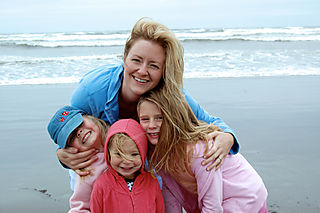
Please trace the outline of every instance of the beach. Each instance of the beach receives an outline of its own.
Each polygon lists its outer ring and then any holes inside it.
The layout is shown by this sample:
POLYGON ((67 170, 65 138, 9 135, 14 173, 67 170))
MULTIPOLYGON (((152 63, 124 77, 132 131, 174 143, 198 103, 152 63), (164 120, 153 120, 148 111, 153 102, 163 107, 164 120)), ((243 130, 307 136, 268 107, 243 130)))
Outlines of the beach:
MULTIPOLYGON (((320 177, 319 165, 320 135, 319 127, 320 113, 320 76, 276 76, 272 77, 255 77, 188 79, 184 79, 184 86, 198 103, 211 114, 222 118, 235 132, 240 144, 240 151, 253 166, 263 179, 269 194, 267 204, 269 212, 291 213, 306 212, 311 213, 320 211, 320 185, 318 181, 320 177)), ((0 86, 0 98, 1 102, 0 119, 1 143, 2 147, 0 153, 2 175, 0 201, 0 212, 10 213, 17 212, 36 212, 59 213, 68 211, 68 200, 72 192, 69 187, 67 171, 60 165, 56 157, 56 146, 50 139, 46 129, 49 119, 58 108, 69 103, 72 92, 77 84, 49 84, 47 85, 16 85, 0 86)))

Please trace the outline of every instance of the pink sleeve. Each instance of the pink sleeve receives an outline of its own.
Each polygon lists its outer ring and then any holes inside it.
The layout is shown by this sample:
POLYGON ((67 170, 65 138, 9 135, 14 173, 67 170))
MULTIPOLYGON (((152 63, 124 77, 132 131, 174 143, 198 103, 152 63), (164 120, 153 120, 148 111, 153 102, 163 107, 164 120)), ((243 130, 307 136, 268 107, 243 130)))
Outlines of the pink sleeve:
POLYGON ((171 190, 173 190, 177 192, 179 191, 179 188, 174 180, 168 175, 163 175, 162 178, 163 178, 162 193, 165 205, 165 212, 168 213, 182 213, 182 206, 179 202, 179 201, 176 197, 171 190))
POLYGON ((90 213, 90 197, 92 189, 92 185, 84 181, 82 181, 78 175, 75 175, 75 179, 74 192, 70 199, 70 208, 69 213, 75 213, 77 212, 81 213, 85 213, 89 212, 90 213))
POLYGON ((94 162, 90 167, 95 168, 91 171, 93 175, 89 175, 85 177, 80 178, 80 176, 76 174, 75 179, 74 192, 70 199, 70 208, 69 213, 77 212, 78 213, 85 213, 89 212, 90 213, 90 200, 91 194, 95 180, 99 177, 101 173, 106 170, 107 167, 104 159, 104 155, 103 153, 99 153, 97 154, 98 160, 94 162))
POLYGON ((206 171, 206 166, 202 166, 201 163, 203 159, 203 153, 204 147, 202 143, 199 143, 196 147, 196 152, 194 153, 199 153, 199 149, 202 151, 196 157, 195 155, 191 165, 191 168, 195 176, 197 184, 198 198, 198 204, 200 209, 202 213, 211 212, 223 212, 222 205, 223 196, 222 187, 223 187, 222 182, 222 174, 220 169, 216 171, 214 169, 210 171, 206 171))

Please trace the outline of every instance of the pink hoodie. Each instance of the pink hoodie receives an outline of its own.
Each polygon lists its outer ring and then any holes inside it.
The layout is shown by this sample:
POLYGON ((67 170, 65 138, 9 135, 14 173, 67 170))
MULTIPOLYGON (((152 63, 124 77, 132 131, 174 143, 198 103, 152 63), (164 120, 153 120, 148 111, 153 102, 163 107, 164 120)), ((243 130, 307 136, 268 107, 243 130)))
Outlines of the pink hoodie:
POLYGON ((144 171, 144 163, 146 158, 148 142, 144 131, 138 122, 132 119, 124 119, 116 122, 109 128, 104 150, 105 158, 110 169, 103 173, 95 182, 91 196, 90 207, 92 213, 97 212, 103 213, 124 212, 150 213, 155 212, 160 213, 164 213, 164 205, 161 191, 157 179, 152 177, 149 172, 144 171), (139 150, 142 162, 142 166, 140 169, 140 173, 135 179, 132 190, 130 192, 124 178, 117 173, 110 165, 108 161, 108 151, 107 149, 110 138, 117 133, 125 133, 135 142, 139 150))
POLYGON ((180 181, 183 181, 184 188, 181 183, 177 183, 173 177, 163 172, 160 174, 163 179, 163 193, 165 200, 166 213, 182 213, 181 206, 188 212, 200 212, 204 213, 215 212, 222 212, 229 213, 233 212, 242 213, 251 213, 264 212, 265 208, 265 204, 267 197, 267 191, 261 178, 254 169, 240 153, 233 155, 227 155, 220 169, 216 170, 206 171, 206 167, 201 165, 203 158, 203 152, 205 149, 205 143, 199 142, 196 146, 191 165, 191 170, 195 177, 191 178, 184 174, 180 174, 180 181), (193 189, 193 183, 196 184, 196 194, 186 191, 193 189))

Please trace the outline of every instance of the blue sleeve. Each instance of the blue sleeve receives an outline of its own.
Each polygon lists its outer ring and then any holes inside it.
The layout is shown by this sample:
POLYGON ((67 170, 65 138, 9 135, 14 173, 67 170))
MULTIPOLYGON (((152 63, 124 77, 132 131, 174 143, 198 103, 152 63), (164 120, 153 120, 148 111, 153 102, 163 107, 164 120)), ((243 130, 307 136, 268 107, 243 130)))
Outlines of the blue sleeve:
POLYGON ((203 109, 191 96, 185 89, 183 89, 183 93, 185 96, 186 100, 188 103, 193 112, 198 119, 207 123, 211 123, 219 127, 224 132, 231 133, 234 138, 234 143, 230 151, 230 154, 235 154, 239 152, 239 144, 237 139, 233 131, 228 125, 223 122, 221 118, 212 116, 213 115, 209 115, 208 112, 203 109))
POLYGON ((113 123, 118 117, 118 105, 117 98, 118 92, 120 88, 123 74, 123 68, 121 64, 119 65, 107 65, 101 66, 87 73, 80 81, 78 85, 71 98, 71 106, 78 108, 82 110, 87 114, 97 117, 108 122, 109 123, 113 123))
POLYGON ((90 101, 90 96, 87 91, 88 91, 85 84, 82 79, 73 94, 71 98, 71 106, 78 108, 82 110, 87 114, 92 115, 91 108, 89 105, 90 101))
POLYGON ((101 82, 103 80, 107 78, 108 74, 107 74, 109 69, 105 66, 101 66, 85 74, 81 80, 80 81, 77 87, 73 93, 71 99, 71 106, 78 108, 82 110, 87 114, 97 117, 99 117, 98 112, 97 105, 101 103, 99 102, 101 101, 102 106, 104 106, 105 100, 102 96, 100 99, 104 99, 102 100, 98 100, 99 98, 92 98, 92 94, 97 94, 97 91, 102 90, 104 88, 101 82))

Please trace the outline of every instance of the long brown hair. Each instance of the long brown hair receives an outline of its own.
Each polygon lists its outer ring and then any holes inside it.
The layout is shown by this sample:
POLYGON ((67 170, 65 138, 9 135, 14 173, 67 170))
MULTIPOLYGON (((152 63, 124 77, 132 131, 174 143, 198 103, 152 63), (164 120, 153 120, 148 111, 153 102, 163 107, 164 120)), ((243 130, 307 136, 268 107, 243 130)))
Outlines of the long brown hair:
MULTIPOLYGON (((187 150, 187 145, 195 145, 200 140, 207 142, 207 134, 216 130, 221 130, 217 127, 198 120, 192 111, 185 99, 181 94, 175 99, 165 96, 161 90, 153 90, 140 97, 138 105, 138 112, 141 104, 145 101, 149 101, 153 103, 158 107, 162 114, 163 118, 158 142, 151 157, 150 162, 151 168, 154 168, 156 172, 163 170, 173 175, 179 173, 189 172, 188 169, 190 164, 191 154, 193 154, 193 149, 187 150)), ((208 149, 208 144, 205 148, 208 149)))

